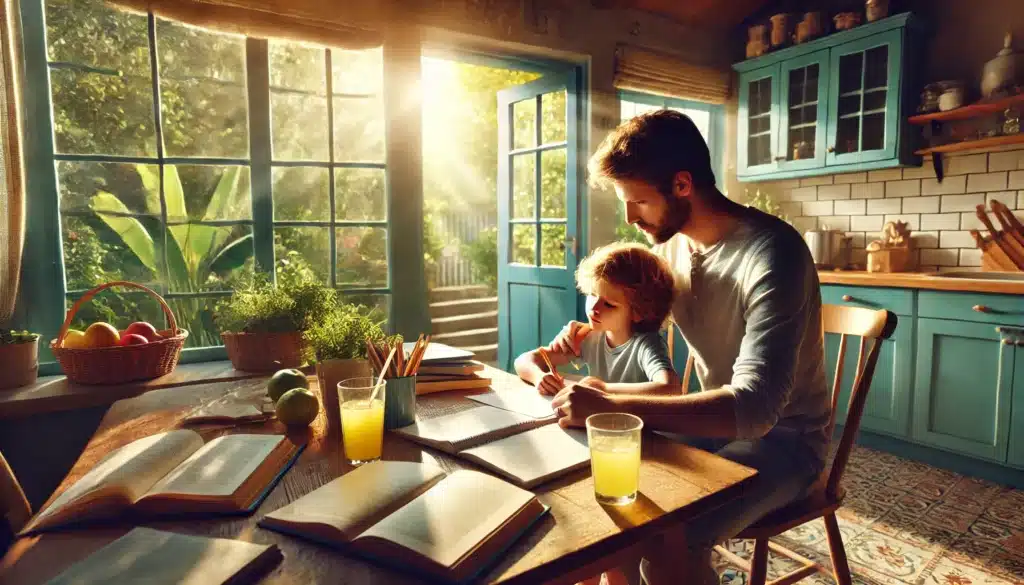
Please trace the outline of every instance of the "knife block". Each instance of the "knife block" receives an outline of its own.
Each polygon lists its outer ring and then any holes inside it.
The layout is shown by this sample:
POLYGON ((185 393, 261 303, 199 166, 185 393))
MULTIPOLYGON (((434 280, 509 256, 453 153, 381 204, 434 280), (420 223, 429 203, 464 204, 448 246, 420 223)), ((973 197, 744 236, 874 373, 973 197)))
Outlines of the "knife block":
POLYGON ((867 271, 885 273, 910 271, 913 267, 911 251, 909 246, 901 247, 885 248, 878 250, 867 252, 867 271))

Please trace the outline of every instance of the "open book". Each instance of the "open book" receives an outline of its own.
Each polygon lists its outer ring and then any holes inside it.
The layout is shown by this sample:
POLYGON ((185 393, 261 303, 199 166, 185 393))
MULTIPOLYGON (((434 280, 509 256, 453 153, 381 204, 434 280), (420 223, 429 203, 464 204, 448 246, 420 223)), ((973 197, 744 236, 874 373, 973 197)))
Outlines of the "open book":
POLYGON ((113 583, 144 583, 152 585, 216 585, 254 582, 283 559, 277 545, 260 545, 228 539, 187 535, 139 527, 76 563, 51 580, 45 585, 85 585, 113 583))
POLYGON ((441 469, 428 464, 388 461, 378 461, 364 465, 321 487, 263 518, 259 524, 265 528, 306 538, 352 551, 382 563, 431 575, 443 581, 458 583, 470 581, 488 567, 522 534, 548 510, 533 494, 486 474, 460 469, 447 476, 441 469))
POLYGON ((472 461, 507 478, 520 487, 530 488, 588 465, 590 457, 585 433, 563 429, 556 424, 554 415, 542 418, 485 405, 449 415, 428 419, 418 419, 414 424, 394 430, 408 439, 472 461))
POLYGON ((26 534, 82 522, 112 518, 128 513, 150 516, 245 513, 254 510, 303 449, 280 435, 252 434, 233 434, 220 437, 205 444, 199 434, 190 430, 174 430, 137 440, 112 452, 32 519, 21 534, 26 534))

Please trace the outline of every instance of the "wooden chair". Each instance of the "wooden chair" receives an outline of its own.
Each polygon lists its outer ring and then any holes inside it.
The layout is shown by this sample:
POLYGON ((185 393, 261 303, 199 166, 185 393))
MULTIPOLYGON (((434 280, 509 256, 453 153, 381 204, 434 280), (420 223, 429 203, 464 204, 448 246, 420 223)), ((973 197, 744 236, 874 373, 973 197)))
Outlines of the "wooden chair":
MULTIPOLYGON (((889 311, 832 305, 824 305, 822 309, 824 332, 840 335, 839 352, 831 396, 831 415, 827 432, 830 438, 834 427, 848 337, 860 337, 859 352, 845 426, 832 464, 824 470, 806 497, 771 513, 740 533, 737 538, 755 540, 755 547, 750 563, 721 546, 714 547, 729 563, 749 572, 751 585, 766 585, 769 549, 798 563, 801 567, 772 581, 769 585, 789 585, 818 572, 827 573, 827 568, 768 540, 791 529, 819 518, 824 519, 835 581, 840 585, 851 585, 852 579, 835 513, 842 503, 845 494, 840 483, 853 446, 878 358, 882 341, 892 335, 897 325, 897 316, 889 311), (868 340, 873 343, 865 354, 868 340)), ((690 358, 686 370, 691 371, 690 358)))
POLYGON ((24 527, 31 515, 31 507, 12 470, 3 456, 0 452, 0 516, 7 524, 12 533, 17 533, 24 527))

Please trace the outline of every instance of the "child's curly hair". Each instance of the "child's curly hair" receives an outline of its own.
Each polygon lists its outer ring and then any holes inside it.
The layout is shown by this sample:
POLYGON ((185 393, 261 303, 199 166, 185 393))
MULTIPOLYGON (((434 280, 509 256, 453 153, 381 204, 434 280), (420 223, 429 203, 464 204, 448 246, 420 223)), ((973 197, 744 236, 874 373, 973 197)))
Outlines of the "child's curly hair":
POLYGON ((576 275, 577 285, 581 293, 593 295, 598 281, 604 281, 623 289, 634 318, 634 329, 638 332, 656 331, 661 328, 669 314, 678 289, 674 274, 666 261, 640 244, 616 243, 597 248, 579 264, 576 275))

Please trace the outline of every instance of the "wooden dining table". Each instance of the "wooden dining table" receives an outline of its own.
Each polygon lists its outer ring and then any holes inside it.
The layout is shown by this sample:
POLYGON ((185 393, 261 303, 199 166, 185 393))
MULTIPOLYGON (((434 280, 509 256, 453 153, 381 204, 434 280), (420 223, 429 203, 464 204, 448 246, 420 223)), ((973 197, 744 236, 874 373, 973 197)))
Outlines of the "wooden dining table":
MULTIPOLYGON (((691 522, 742 493, 757 471, 653 433, 644 433, 639 495, 633 505, 607 506, 597 503, 589 469, 573 472, 533 490, 551 512, 520 537, 480 579, 480 583, 510 585, 570 584, 631 558, 667 528, 691 522)), ((323 411, 308 429, 289 430, 275 420, 255 424, 190 426, 208 439, 230 432, 287 433, 292 440, 308 444, 300 457, 254 513, 248 516, 146 522, 153 528, 203 536, 229 538, 263 544, 275 543, 284 557, 259 583, 286 585, 339 583, 362 585, 427 583, 427 579, 392 567, 376 564, 325 546, 257 527, 258 519, 352 469, 345 459, 339 436, 329 431, 323 411)), ((50 501, 74 483, 108 453, 139 438, 181 427, 190 411, 219 402, 259 402, 265 393, 265 378, 157 389, 113 404, 79 458, 50 501)), ((16 541, 0 562, 0 584, 34 585, 42 583, 130 530, 131 525, 116 523, 25 537, 16 541)), ((386 433, 382 459, 435 463, 447 471, 463 468, 482 469, 469 462, 413 443, 392 433, 386 433)), ((488 408, 466 398, 471 392, 444 392, 417 397, 417 417, 430 418, 471 408, 488 408)), ((493 380, 490 392, 536 392, 513 375, 491 368, 484 373, 493 380)))

